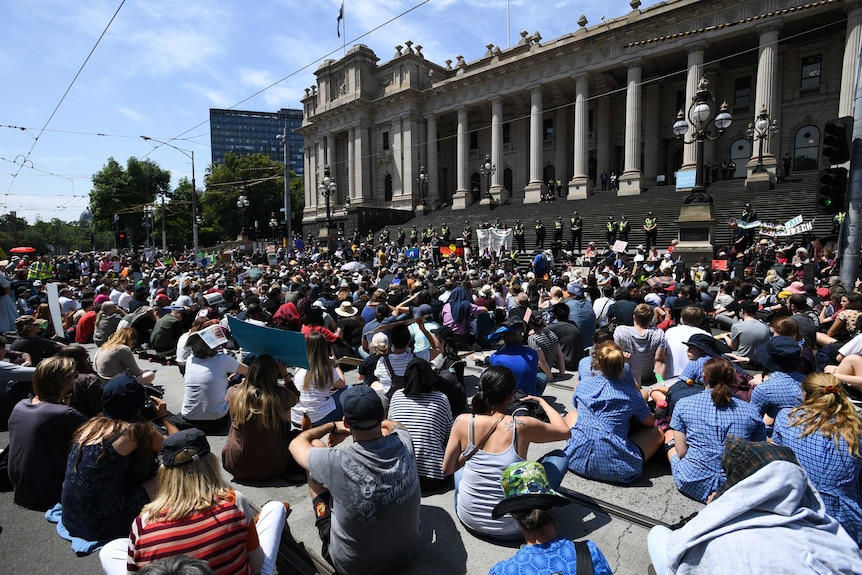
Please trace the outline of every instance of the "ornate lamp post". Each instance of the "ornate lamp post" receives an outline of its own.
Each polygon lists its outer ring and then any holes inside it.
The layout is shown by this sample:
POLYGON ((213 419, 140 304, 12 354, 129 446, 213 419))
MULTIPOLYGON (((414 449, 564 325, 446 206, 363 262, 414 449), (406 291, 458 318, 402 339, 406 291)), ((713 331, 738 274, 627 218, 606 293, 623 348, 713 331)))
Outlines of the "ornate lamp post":
POLYGON ((770 118, 765 106, 760 111, 754 122, 749 124, 746 132, 751 141, 758 140, 758 163, 751 173, 766 173, 768 172, 763 163, 763 155, 764 141, 774 138, 778 133, 778 121, 773 119, 770 124, 770 118))
POLYGON ((329 167, 328 165, 324 167, 324 177, 318 184, 318 192, 325 198, 326 214, 326 226, 328 231, 330 229, 331 219, 331 210, 330 197, 334 195, 337 191, 337 185, 335 181, 331 176, 329 167))
POLYGON ((154 243, 151 237, 151 232, 154 228, 154 215, 158 208, 153 204, 147 204, 143 207, 145 227, 147 234, 147 240, 144 245, 148 248, 151 248, 154 243))
POLYGON ((487 185, 486 194, 489 199, 492 199, 491 190, 491 177, 495 174, 496 170, 496 165, 491 163, 490 155, 486 153, 485 159, 483 163, 480 168, 481 175, 486 178, 487 185))
MULTIPOLYGON (((698 83, 695 98, 685 114, 681 109, 677 115, 677 119, 672 128, 674 134, 686 144, 694 143, 697 147, 697 161, 695 173, 695 185, 685 202, 690 203, 705 194, 704 179, 704 142, 718 139, 734 120, 728 110, 727 102, 722 103, 716 115, 713 93, 709 90, 709 82, 704 76, 698 83), (689 126, 694 128, 690 141, 684 141, 685 134, 689 131, 689 126), (714 121, 717 131, 714 135, 710 129, 710 121, 714 121)), ((707 194, 705 199, 711 200, 707 194)))
POLYGON ((277 240, 277 230, 279 226, 279 223, 275 216, 274 212, 271 213, 271 218, 269 221, 269 227, 271 228, 273 240, 277 240))
POLYGON ((420 167, 420 172, 417 178, 417 182, 419 189, 420 199, 420 203, 423 208, 427 205, 426 200, 426 193, 427 187, 429 180, 429 176, 426 174, 424 165, 420 167))
POLYGON ((243 194, 238 197, 236 204, 237 208, 239 208, 241 212, 241 228, 240 237, 245 238, 244 216, 246 208, 249 208, 250 203, 247 197, 243 194))

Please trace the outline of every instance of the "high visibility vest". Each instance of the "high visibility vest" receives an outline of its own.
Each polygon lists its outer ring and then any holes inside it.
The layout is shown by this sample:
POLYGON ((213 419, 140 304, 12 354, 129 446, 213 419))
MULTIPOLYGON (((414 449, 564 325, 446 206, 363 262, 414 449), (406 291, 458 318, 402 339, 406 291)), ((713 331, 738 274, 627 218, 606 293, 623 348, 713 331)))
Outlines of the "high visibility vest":
POLYGON ((39 279, 41 274, 41 270, 43 265, 41 261, 35 261, 29 266, 27 278, 33 280, 39 279))
POLYGON ((524 235, 524 228, 522 224, 516 224, 514 228, 514 235, 521 236, 519 235, 524 235))
POLYGON ((535 228, 537 231, 542 230, 544 230, 544 225, 540 223, 541 224, 536 224, 535 228))
POLYGON ((845 221, 846 216, 846 212, 839 212, 833 216, 833 221, 834 221, 840 225, 845 221))
POLYGON ((607 230, 610 234, 611 233, 615 232, 617 228, 615 222, 608 222, 607 225, 607 230))
POLYGON ((563 225, 561 220, 557 220, 556 222, 555 220, 555 230, 561 230, 563 226, 563 225))
POLYGON ((628 231, 629 226, 629 222, 627 220, 625 221, 620 221, 619 224, 619 231, 624 233, 628 231))
POLYGON ((570 219, 571 223, 571 227, 574 228, 581 228, 582 226, 582 219, 579 217, 576 218, 574 217, 570 219))
POLYGON ((648 217, 646 218, 645 219, 645 225, 647 228, 651 228, 655 225, 656 221, 656 218, 652 218, 648 217))

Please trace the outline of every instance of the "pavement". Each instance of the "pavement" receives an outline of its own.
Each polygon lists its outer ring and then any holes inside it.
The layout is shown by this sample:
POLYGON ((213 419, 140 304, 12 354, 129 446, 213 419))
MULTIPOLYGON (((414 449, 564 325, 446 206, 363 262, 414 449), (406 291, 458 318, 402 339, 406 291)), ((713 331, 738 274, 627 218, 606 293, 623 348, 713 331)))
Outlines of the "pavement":
MULTIPOLYGON (((571 539, 590 539, 597 543, 617 575, 644 575, 652 572, 646 545, 647 528, 639 516, 645 516, 646 520, 671 525, 701 509, 703 505, 680 494, 674 486, 669 464, 660 454, 645 465, 645 473, 639 481, 629 486, 610 485, 589 480, 570 473, 564 479, 562 487, 599 503, 598 507, 574 503, 556 511, 557 531, 571 539)), ((506 545, 482 540, 467 532, 457 519, 453 509, 453 492, 451 488, 440 492, 423 494, 421 512, 423 535, 421 545, 410 567, 403 573, 419 575, 440 574, 485 574, 496 563, 513 555, 518 548, 517 544, 506 545)), ((42 513, 19 508, 13 502, 13 493, 0 493, 0 572, 14 574, 90 575, 101 572, 97 554, 77 558, 69 545, 56 534, 54 526, 45 520, 42 513)), ((249 483, 235 482, 225 471, 225 477, 258 508, 269 500, 290 501, 292 512, 287 520, 293 537, 313 553, 319 553, 320 543, 314 523, 311 503, 306 485, 292 486, 281 480, 249 483)), ((158 368, 154 384, 163 386, 169 410, 177 411, 182 403, 183 381, 176 366, 164 366, 140 361, 143 368, 158 368)), ((572 389, 576 376, 569 374, 548 384, 545 398, 562 412, 572 409, 572 389)), ((564 441, 530 446, 529 457, 535 459, 547 452, 564 446, 564 441)), ((467 391, 474 390, 481 370, 471 366, 466 369, 467 391)), ((209 436, 213 452, 220 453, 227 437, 209 436)), ((355 370, 346 374, 349 384, 358 382, 355 370)), ((8 432, 1 432, 0 446, 8 446, 8 432)))

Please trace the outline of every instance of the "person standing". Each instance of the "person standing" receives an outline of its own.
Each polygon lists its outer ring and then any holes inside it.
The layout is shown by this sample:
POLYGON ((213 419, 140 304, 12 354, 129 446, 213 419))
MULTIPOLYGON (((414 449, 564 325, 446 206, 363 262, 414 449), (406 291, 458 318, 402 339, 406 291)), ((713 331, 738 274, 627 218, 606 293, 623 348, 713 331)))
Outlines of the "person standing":
POLYGON ((729 163, 728 164, 728 179, 733 180, 735 175, 736 165, 735 161, 731 159, 729 163))
MULTIPOLYGON (((745 203, 740 220, 749 224, 758 220, 758 215, 756 210, 752 207, 750 203, 745 203)), ((755 238, 755 228, 745 228, 746 247, 751 245, 755 238)))
POLYGON ((658 229, 657 218, 654 216, 652 211, 648 211, 644 221, 643 229, 646 237, 646 251, 648 252, 653 246, 657 245, 657 237, 658 229))
POLYGON ((784 171, 784 177, 786 178, 791 175, 791 170, 792 158, 789 153, 785 153, 782 158, 782 160, 784 171))
POLYGON ((444 220, 441 227, 441 237, 444 244, 448 246, 450 240, 451 232, 449 227, 444 220))
POLYGON ((463 240, 466 248, 470 244, 472 236, 472 232, 473 230, 469 220, 465 220, 465 223, 463 231, 463 240))
POLYGON ((582 219, 579 215, 579 211, 575 210, 570 220, 571 236, 571 247, 574 251, 576 244, 578 252, 582 252, 582 229, 583 223, 582 219))
POLYGON ((369 575, 396 572, 407 565, 420 537, 420 494, 418 474, 411 436, 400 423, 384 419, 384 409, 381 399, 370 386, 359 385, 350 388, 342 394, 343 419, 304 431, 291 442, 290 451, 295 461, 308 471, 308 484, 316 519, 315 523, 322 541, 322 554, 340 573, 364 573, 369 575), (330 445, 334 445, 350 435, 354 442, 338 449, 324 447, 322 440, 325 435, 330 435, 330 445))
POLYGON ((600 177, 601 183, 601 191, 603 192, 607 191, 608 177, 607 171, 603 171, 600 177))
POLYGON ((404 246, 406 239, 406 235, 402 227, 399 227, 397 231, 397 239, 398 247, 400 248, 404 246))
POLYGON ((537 219, 535 227, 536 241, 536 248, 540 250, 544 248, 544 243, 545 239, 546 231, 545 227, 541 220, 537 219))
POLYGON ((517 245, 517 249, 520 253, 525 251, 525 230, 523 225, 520 219, 517 219, 513 231, 513 235, 517 245))
POLYGON ((622 215, 618 227, 619 238, 621 241, 628 242, 628 235, 630 228, 630 223, 627 219, 625 215, 622 215))
POLYGON ((558 216, 554 223, 554 245, 560 245, 562 241, 563 229, 563 225, 562 216, 558 216))
POLYGON ((608 220, 606 224, 606 236, 607 244, 610 248, 615 243, 617 235, 618 228, 618 224, 614 220, 613 216, 608 216, 608 220))

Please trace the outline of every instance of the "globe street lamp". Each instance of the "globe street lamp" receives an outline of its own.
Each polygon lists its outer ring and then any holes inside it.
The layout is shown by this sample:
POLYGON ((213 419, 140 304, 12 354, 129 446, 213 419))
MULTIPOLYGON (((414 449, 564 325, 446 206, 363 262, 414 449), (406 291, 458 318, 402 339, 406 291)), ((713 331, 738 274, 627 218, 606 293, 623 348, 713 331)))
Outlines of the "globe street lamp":
POLYGON ((762 107, 753 124, 750 123, 746 132, 750 140, 758 140, 758 163, 751 173, 766 173, 769 171, 764 167, 763 160, 763 154, 764 140, 768 140, 774 138, 778 133, 778 121, 773 119, 770 124, 770 118, 765 107, 762 107))
POLYGON ((703 76, 698 83, 695 97, 686 114, 681 109, 677 115, 677 119, 672 128, 674 134, 686 144, 697 144, 697 160, 695 172, 695 185, 685 202, 690 203, 694 201, 711 201, 710 197, 705 193, 704 180, 704 143, 718 138, 731 124, 733 120, 725 101, 720 107, 717 115, 715 111, 715 99, 709 88, 709 81, 703 76), (685 141, 684 137, 690 126, 694 128, 690 141, 685 141), (712 120, 718 131, 714 135, 709 129, 712 120))
POLYGON ((240 238, 245 238, 244 214, 250 203, 246 195, 240 195, 237 200, 236 205, 241 211, 241 229, 240 238))
POLYGON ((274 212, 271 213, 271 218, 269 221, 269 227, 271 227, 273 240, 277 240, 277 228, 279 227, 279 223, 275 216, 274 212))
POLYGON ((284 171, 284 177, 285 181, 284 188, 284 206, 283 208, 285 216, 285 247, 291 235, 291 207, 290 184, 290 152, 289 137, 287 121, 285 120, 284 130, 282 134, 277 134, 276 138, 282 141, 283 145, 284 171))
POLYGON ((417 178, 417 182, 419 189, 420 198, 421 206, 426 207, 426 188, 428 184, 429 180, 429 176, 425 172, 425 166, 420 166, 420 172, 417 178))
POLYGON ((486 191, 488 199, 492 199, 491 190, 491 179, 493 175, 496 171, 496 165, 491 163, 490 155, 486 153, 485 160, 480 169, 482 176, 486 177, 487 185, 487 191, 486 191))
POLYGON ((330 169, 328 165, 324 167, 324 176, 318 185, 318 192, 325 198, 326 218, 326 226, 328 231, 330 229, 331 221, 331 212, 330 197, 334 195, 337 191, 337 185, 335 181, 331 176, 330 169))
POLYGON ((144 212, 145 228, 147 232, 147 240, 145 244, 147 248, 151 248, 154 243, 151 236, 151 231, 154 230, 154 215, 158 208, 153 204, 148 204, 143 207, 144 212))

